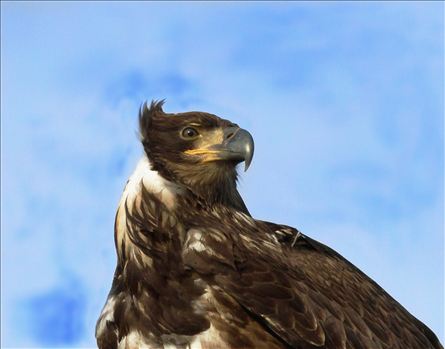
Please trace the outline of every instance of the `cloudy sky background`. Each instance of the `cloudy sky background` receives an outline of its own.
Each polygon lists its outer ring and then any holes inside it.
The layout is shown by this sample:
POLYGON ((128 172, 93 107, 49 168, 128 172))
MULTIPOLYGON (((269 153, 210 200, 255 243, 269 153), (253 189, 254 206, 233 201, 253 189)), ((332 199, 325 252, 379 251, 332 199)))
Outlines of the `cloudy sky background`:
POLYGON ((444 340, 443 135, 443 58, 444 3, 346 3, 186 3, 2 2, 1 75, 2 157, 2 290, 1 311, 2 347, 94 347, 94 325, 109 289, 115 264, 113 237, 113 217, 123 187, 142 152, 136 136, 136 116, 140 103, 147 99, 166 98, 166 112, 204 110, 229 118, 252 132, 256 142, 256 154, 250 170, 241 177, 240 190, 254 217, 295 226, 312 237, 332 246, 374 279, 444 340))

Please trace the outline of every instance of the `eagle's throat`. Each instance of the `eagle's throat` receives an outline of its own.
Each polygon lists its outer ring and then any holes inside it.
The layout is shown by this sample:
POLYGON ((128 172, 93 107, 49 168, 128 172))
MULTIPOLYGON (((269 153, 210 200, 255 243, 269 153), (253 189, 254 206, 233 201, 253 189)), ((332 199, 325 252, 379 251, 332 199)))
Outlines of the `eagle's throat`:
POLYGON ((202 175, 195 181, 189 179, 187 185, 189 189, 197 199, 201 201, 206 207, 210 209, 215 206, 223 206, 240 211, 249 215, 249 213, 243 200, 237 189, 237 174, 234 168, 232 169, 228 169, 222 170, 218 173, 202 175))
POLYGON ((180 186, 187 188, 188 196, 187 200, 198 201, 201 206, 210 209, 216 205, 220 205, 237 210, 249 215, 249 213, 237 189, 237 173, 235 164, 221 161, 208 164, 192 164, 172 163, 168 161, 160 162, 156 159, 151 160, 153 170, 156 170, 165 179, 180 186))

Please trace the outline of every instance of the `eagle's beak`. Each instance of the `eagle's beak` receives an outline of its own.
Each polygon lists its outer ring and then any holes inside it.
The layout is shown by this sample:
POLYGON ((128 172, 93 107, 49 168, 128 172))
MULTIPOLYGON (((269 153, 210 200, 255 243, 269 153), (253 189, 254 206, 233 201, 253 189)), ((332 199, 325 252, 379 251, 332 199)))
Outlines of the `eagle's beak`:
POLYGON ((245 161, 245 172, 249 167, 253 158, 254 150, 254 142, 252 137, 250 133, 243 129, 236 127, 229 127, 224 130, 224 140, 222 144, 221 151, 221 155, 225 156, 226 160, 241 161, 245 161))

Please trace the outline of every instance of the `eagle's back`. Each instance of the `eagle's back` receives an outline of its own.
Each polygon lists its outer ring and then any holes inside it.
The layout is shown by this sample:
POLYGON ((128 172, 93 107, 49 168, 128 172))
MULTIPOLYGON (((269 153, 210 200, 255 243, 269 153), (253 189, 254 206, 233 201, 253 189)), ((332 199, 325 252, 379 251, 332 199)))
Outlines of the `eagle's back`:
POLYGON ((344 348, 364 349, 387 348, 412 349, 442 348, 436 336, 422 323, 413 316, 380 287, 357 268, 333 250, 305 236, 293 228, 255 220, 245 214, 223 208, 215 215, 226 218, 219 222, 208 217, 204 218, 194 217, 197 222, 201 219, 212 223, 206 228, 193 230, 185 244, 185 263, 190 265, 202 275, 212 274, 211 284, 218 286, 233 297, 263 328, 281 341, 284 347, 299 348, 322 348, 331 349, 344 348), (205 250, 196 250, 196 241, 205 246, 205 250))

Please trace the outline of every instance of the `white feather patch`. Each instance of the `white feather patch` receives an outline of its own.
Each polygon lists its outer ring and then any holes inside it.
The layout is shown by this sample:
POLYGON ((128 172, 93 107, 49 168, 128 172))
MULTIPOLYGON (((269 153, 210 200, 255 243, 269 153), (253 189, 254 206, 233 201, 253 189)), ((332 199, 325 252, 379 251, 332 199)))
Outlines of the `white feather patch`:
POLYGON ((147 191, 157 196, 169 209, 173 209, 175 204, 175 195, 181 190, 179 186, 165 179, 156 171, 152 170, 150 162, 145 154, 138 163, 135 170, 132 175, 131 175, 123 193, 121 201, 124 200, 132 201, 141 192, 141 184, 143 184, 147 191))
MULTIPOLYGON (((133 173, 130 177, 125 188, 120 201, 116 219, 116 239, 118 247, 118 253, 121 254, 119 246, 122 246, 122 242, 125 240, 127 246, 130 244, 125 233, 127 224, 126 219, 125 207, 126 203, 131 213, 132 205, 139 197, 143 185, 146 190, 156 196, 168 209, 173 210, 175 206, 175 201, 176 195, 182 191, 182 188, 175 184, 165 179, 156 171, 152 170, 150 162, 145 154, 138 163, 133 173)), ((152 261, 147 259, 143 262, 150 267, 152 261)))

